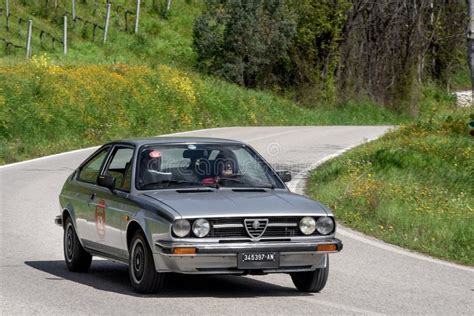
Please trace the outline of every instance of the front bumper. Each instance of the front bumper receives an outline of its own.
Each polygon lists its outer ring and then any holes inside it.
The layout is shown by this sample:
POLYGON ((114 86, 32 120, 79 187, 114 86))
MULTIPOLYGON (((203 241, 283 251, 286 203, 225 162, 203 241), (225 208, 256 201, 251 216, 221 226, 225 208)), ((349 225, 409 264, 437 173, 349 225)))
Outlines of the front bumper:
POLYGON ((312 271, 316 269, 325 267, 327 262, 327 254, 341 251, 343 247, 342 242, 336 238, 319 240, 278 242, 244 242, 222 243, 181 243, 165 241, 156 241, 155 246, 156 251, 153 255, 157 272, 170 272, 200 274, 244 274, 251 273, 255 274, 270 273, 278 273, 308 271, 312 271), (270 269, 238 269, 238 254, 242 252, 275 252, 279 253, 279 267, 270 269), (195 248, 195 254, 173 254, 175 248, 195 248), (318 251, 318 246, 331 245, 336 249, 329 251, 318 251))

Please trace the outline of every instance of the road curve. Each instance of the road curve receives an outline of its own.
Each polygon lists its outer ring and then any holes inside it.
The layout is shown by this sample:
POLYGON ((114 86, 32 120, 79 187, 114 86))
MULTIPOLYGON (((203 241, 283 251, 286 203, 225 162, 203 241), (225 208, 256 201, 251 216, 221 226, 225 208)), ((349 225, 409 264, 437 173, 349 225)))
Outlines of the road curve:
MULTIPOLYGON (((474 269, 448 263, 412 253, 351 231, 344 228, 339 236, 344 242, 343 252, 331 256, 331 269, 328 283, 323 292, 316 294, 304 294, 296 291, 288 275, 275 275, 243 277, 231 276, 175 276, 170 279, 164 292, 151 296, 137 295, 130 290, 126 265, 98 259, 93 260, 90 272, 86 274, 71 273, 66 270, 62 253, 62 231, 52 223, 59 210, 57 195, 66 176, 94 149, 87 149, 12 165, 0 166, 0 314, 114 314, 118 315, 135 313, 158 314, 313 314, 474 314, 474 269)), ((389 127, 332 126, 328 127, 306 127, 224 128, 181 133, 185 135, 222 137, 242 140, 251 144, 275 166, 288 169, 299 175, 291 185, 292 189, 301 192, 307 170, 324 160, 358 144, 382 135, 389 127)))

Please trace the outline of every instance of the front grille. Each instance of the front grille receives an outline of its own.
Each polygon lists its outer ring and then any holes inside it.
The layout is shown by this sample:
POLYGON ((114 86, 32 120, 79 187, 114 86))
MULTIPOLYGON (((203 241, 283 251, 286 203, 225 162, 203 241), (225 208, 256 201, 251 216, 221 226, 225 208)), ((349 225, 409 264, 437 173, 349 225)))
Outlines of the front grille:
POLYGON ((245 219, 244 221, 244 225, 246 230, 249 235, 250 236, 254 238, 258 238, 262 236, 267 228, 268 224, 268 219, 245 219))
MULTIPOLYGON (((250 235, 254 238, 260 237, 261 238, 289 237, 302 236, 306 236, 299 231, 298 224, 301 218, 302 217, 271 217, 267 218, 227 218, 209 219, 211 229, 207 237, 212 238, 251 238, 250 235), (254 220, 259 222, 259 226, 256 228, 253 227, 254 220)), ((313 235, 317 235, 316 231, 313 235)))

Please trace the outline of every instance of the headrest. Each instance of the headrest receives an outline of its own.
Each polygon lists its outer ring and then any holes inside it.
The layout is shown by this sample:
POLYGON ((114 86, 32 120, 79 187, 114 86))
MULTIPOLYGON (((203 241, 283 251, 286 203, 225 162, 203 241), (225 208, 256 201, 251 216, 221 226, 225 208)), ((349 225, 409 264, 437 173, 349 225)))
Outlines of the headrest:
POLYGON ((194 159, 202 158, 206 157, 205 152, 205 150, 194 150, 188 149, 183 152, 183 158, 194 159))

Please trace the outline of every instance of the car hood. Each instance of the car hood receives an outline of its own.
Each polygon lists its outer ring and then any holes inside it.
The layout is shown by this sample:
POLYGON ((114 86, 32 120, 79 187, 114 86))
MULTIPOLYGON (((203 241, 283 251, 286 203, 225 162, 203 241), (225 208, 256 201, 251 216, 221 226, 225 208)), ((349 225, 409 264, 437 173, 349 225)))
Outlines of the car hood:
POLYGON ((157 191, 144 194, 162 203, 173 209, 184 218, 190 218, 203 217, 207 218, 218 217, 291 216, 299 216, 312 215, 316 216, 333 215, 330 211, 320 203, 300 195, 281 190, 271 190, 255 192, 249 192, 235 191, 227 189, 220 189, 215 191, 205 192, 193 192, 179 193, 173 190, 168 191, 157 191))

